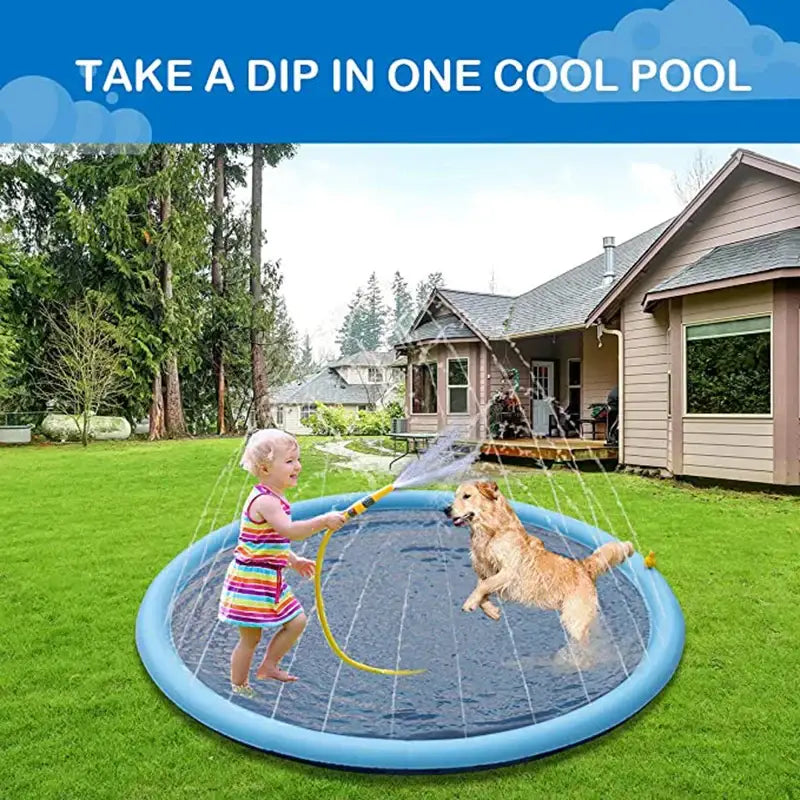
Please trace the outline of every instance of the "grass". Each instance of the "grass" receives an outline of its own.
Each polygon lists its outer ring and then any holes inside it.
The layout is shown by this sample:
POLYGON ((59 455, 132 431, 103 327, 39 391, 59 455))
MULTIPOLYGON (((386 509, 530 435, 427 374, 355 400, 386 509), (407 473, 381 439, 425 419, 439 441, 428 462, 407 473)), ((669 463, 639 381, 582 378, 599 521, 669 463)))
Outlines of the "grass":
MULTIPOLYGON (((599 526, 628 537, 629 532, 615 492, 636 530, 639 550, 656 550, 659 565, 681 602, 687 624, 687 642, 682 664, 669 686, 642 713, 610 733, 562 753, 517 766, 469 774, 413 777, 357 774, 317 768, 257 752, 223 738, 183 715, 153 686, 138 660, 133 634, 137 608, 151 580, 164 565, 187 546, 222 467, 235 461, 238 441, 224 440, 33 447, 0 451, 0 798, 233 798, 291 794, 321 798, 369 798, 379 794, 402 798, 553 798, 797 797, 800 766, 797 750, 800 578, 798 559, 798 498, 706 489, 621 475, 513 472, 502 485, 518 499, 561 510, 591 522, 600 505, 599 526)), ((363 477, 343 468, 326 469, 326 457, 305 443, 300 497, 370 488, 363 477)), ((246 482, 239 469, 217 485, 200 533, 233 517, 246 482)))
POLYGON ((370 455, 387 455, 392 453, 392 444, 391 439, 387 436, 369 436, 343 437, 347 444, 347 448, 355 452, 370 455))

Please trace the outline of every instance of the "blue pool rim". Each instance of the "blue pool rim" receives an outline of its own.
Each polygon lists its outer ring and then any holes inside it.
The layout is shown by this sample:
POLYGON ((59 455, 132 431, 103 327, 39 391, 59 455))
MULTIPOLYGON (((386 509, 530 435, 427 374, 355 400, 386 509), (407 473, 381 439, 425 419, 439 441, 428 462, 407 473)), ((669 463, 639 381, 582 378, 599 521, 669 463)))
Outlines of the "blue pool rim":
MULTIPOLYGON (((685 625, 679 603, 664 578, 654 569, 647 569, 638 552, 618 568, 641 593, 649 615, 650 631, 647 652, 629 677, 611 691, 592 702, 556 718, 515 729, 463 738, 401 740, 360 737, 322 732, 271 719, 228 701, 195 678, 173 647, 168 611, 176 583, 180 592, 199 567, 221 549, 233 546, 238 535, 238 521, 207 535, 170 562, 148 587, 136 620, 136 642, 140 657, 152 680, 171 701, 190 716, 220 734, 263 751, 331 767, 400 773, 443 772, 493 767, 521 761, 561 750, 604 733, 637 713, 663 689, 678 667, 685 641, 685 625)), ((562 534, 591 548, 615 539, 608 534, 578 520, 527 504, 511 502, 523 523, 562 534)), ((440 510, 453 500, 450 492, 410 490, 393 492, 376 506, 383 509, 440 510)), ((292 504, 293 519, 303 519, 335 509, 343 509, 364 495, 360 493, 322 497, 292 504)), ((404 680, 425 680, 424 676, 404 680)))

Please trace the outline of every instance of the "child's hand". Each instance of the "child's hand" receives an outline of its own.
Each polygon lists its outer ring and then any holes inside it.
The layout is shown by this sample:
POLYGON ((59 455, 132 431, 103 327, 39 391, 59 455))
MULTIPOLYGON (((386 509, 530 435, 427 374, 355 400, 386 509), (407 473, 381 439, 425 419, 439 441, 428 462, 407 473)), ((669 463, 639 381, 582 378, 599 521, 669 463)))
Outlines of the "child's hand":
POLYGON ((301 557, 297 557, 292 566, 303 578, 312 579, 315 573, 315 561, 301 557))
POLYGON ((331 529, 332 531, 336 531, 342 527, 347 521, 347 517, 341 512, 329 512, 328 514, 322 515, 322 521, 325 527, 331 529))

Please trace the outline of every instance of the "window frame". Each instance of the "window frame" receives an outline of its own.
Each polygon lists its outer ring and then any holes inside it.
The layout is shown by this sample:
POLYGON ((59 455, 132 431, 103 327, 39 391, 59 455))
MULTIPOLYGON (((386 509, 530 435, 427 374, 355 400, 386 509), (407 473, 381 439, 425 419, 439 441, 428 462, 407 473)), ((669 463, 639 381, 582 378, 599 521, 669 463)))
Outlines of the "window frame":
POLYGON ((582 374, 582 358, 573 357, 567 359, 567 404, 569 407, 570 391, 576 388, 579 392, 579 399, 578 408, 572 412, 580 419, 583 407, 582 374), (579 373, 579 381, 576 385, 570 382, 570 364, 577 361, 579 373))
MULTIPOLYGON (((682 322, 681 343, 683 393, 681 410, 684 418, 693 419, 722 419, 726 420, 741 419, 772 419, 774 414, 775 374, 774 321, 774 313, 770 310, 762 313, 752 313, 721 317, 707 318, 690 322, 682 322), (737 414, 719 413, 701 413, 688 411, 688 401, 687 328, 713 324, 742 321, 760 318, 769 318, 770 349, 770 413, 741 413, 737 414)), ((749 335, 746 333, 740 334, 728 334, 730 338, 749 335)))
POLYGON ((304 424, 307 420, 316 410, 313 404, 302 404, 300 407, 300 423, 306 427, 304 424), (311 409, 307 414, 306 409, 311 409))
POLYGON ((447 415, 460 416, 468 416, 470 412, 469 407, 470 371, 470 357, 468 355, 464 356, 447 357, 446 361, 446 376, 445 374, 447 392, 446 407, 447 415), (450 373, 449 364, 454 361, 466 361, 466 384, 450 384, 450 373), (464 411, 451 411, 450 392, 451 389, 464 389, 466 393, 466 407, 464 411))
POLYGON ((285 424, 284 415, 284 409, 282 405, 278 405, 276 408, 276 417, 275 421, 277 426, 281 427, 285 424))
POLYGON ((414 416, 437 416, 439 404, 438 399, 438 390, 439 386, 438 373, 438 361, 424 361, 411 364, 410 377, 410 414, 414 416), (434 381, 434 391, 433 395, 435 407, 435 410, 430 412, 422 412, 414 411, 414 369, 428 367, 428 371, 434 381))
POLYGON ((380 367, 370 366, 367 369, 367 384, 379 384, 383 382, 382 371, 380 367), (373 377, 374 373, 377 376, 374 380, 373 377))

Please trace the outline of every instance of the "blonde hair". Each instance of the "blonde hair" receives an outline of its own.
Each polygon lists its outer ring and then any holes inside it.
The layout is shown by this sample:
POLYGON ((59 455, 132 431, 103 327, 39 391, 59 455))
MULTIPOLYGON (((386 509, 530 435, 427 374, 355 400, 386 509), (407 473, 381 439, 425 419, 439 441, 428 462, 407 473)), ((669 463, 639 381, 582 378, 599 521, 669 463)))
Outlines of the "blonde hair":
POLYGON ((247 441, 241 461, 241 467, 257 478, 259 467, 272 465, 277 451, 299 448, 297 440, 291 435, 281 430, 272 428, 258 430, 253 433, 247 441))

